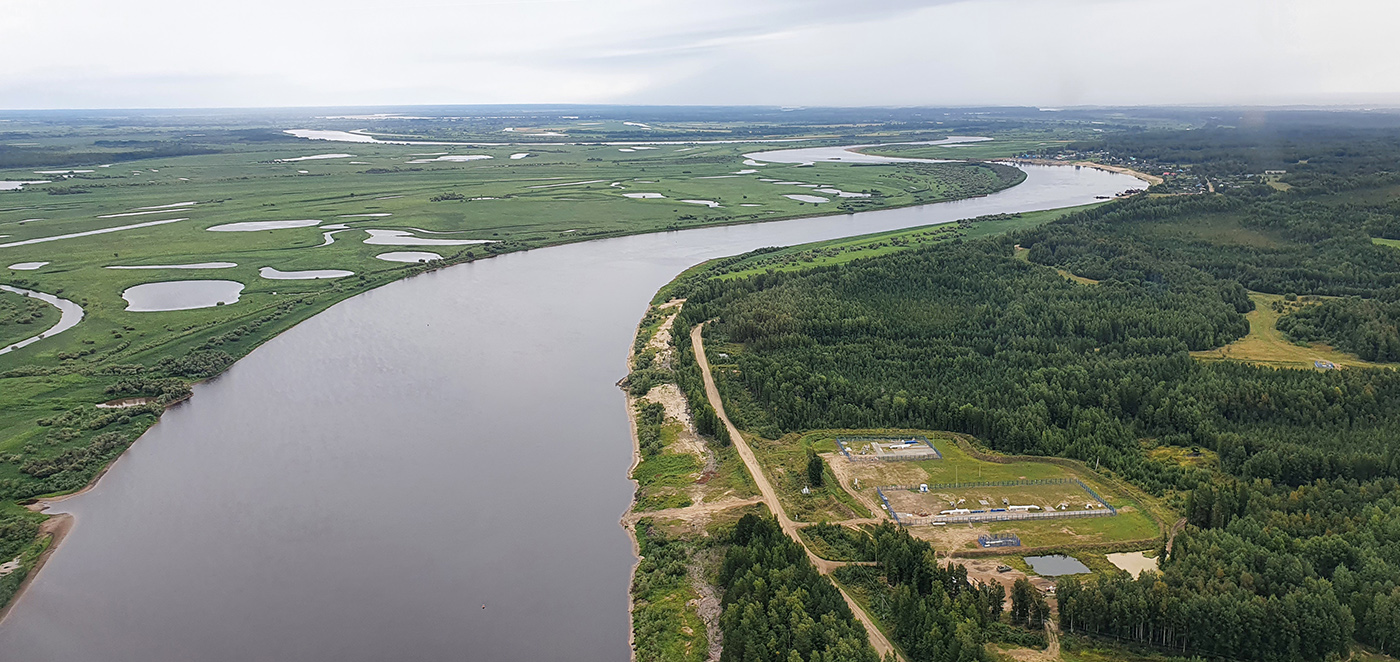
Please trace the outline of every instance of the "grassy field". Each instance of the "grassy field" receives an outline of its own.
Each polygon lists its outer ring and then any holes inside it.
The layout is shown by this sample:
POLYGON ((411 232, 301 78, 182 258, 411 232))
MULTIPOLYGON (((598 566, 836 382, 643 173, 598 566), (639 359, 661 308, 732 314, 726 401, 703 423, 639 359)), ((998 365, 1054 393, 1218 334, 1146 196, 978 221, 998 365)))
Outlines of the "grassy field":
POLYGON ((0 291, 0 348, 36 335, 58 322, 59 315, 57 308, 36 299, 5 291, 0 291))
POLYGON ((1324 344, 1300 345, 1289 340, 1276 326, 1281 313, 1274 309, 1275 304, 1285 305, 1284 296, 1251 292, 1250 297, 1255 303, 1255 309, 1245 315, 1250 324, 1250 331, 1245 337, 1221 348, 1192 352, 1192 356, 1202 360, 1233 360, 1278 367, 1302 368, 1315 369, 1315 361, 1328 361, 1340 367, 1399 367, 1395 364, 1369 362, 1347 353, 1336 350, 1324 344))
POLYGON ((824 467, 824 480, 821 486, 811 485, 807 473, 807 450, 828 451, 830 447, 819 443, 820 437, 809 435, 790 434, 776 440, 770 440, 751 435, 747 437, 756 457, 763 466, 785 510, 794 521, 805 522, 834 521, 872 517, 871 511, 841 487, 839 479, 829 466, 824 467), (808 494, 801 493, 804 488, 808 489, 808 494))
POLYGON ((1389 239, 1374 237, 1370 240, 1375 244, 1400 249, 1400 240, 1394 239, 1389 239))

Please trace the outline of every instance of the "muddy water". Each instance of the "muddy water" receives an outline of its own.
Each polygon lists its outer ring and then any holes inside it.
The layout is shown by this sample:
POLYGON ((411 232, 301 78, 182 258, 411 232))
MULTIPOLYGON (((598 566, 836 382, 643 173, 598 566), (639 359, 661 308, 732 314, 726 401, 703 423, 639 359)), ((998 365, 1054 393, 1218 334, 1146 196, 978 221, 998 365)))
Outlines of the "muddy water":
POLYGON ((1027 167, 1029 178, 1013 189, 981 199, 864 214, 635 236, 512 254, 419 276, 346 300, 267 343, 166 414, 91 491, 55 506, 77 516, 74 529, 0 628, 0 659, 138 661, 627 660, 629 541, 617 521, 630 502, 630 444, 623 395, 613 384, 622 376, 635 325, 657 288, 697 261, 765 246, 791 244, 989 214, 1067 206, 1141 185, 1129 177, 1087 169, 1027 167))

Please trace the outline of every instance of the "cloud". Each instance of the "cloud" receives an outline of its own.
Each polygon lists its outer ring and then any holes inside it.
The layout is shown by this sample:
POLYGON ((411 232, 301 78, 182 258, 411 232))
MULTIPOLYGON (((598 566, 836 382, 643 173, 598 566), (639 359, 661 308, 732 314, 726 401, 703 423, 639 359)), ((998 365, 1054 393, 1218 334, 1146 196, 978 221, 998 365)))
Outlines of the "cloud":
POLYGON ((1181 0, 1172 4, 1146 0, 706 0, 479 0, 455 3, 442 0, 309 0, 292 3, 257 0, 191 3, 172 0, 9 0, 0 27, 0 56, 8 67, 0 80, 0 108, 603 102, 810 105, 1307 103, 1400 100, 1400 60, 1387 51, 1389 26, 1400 24, 1400 4, 1377 0, 1181 0))

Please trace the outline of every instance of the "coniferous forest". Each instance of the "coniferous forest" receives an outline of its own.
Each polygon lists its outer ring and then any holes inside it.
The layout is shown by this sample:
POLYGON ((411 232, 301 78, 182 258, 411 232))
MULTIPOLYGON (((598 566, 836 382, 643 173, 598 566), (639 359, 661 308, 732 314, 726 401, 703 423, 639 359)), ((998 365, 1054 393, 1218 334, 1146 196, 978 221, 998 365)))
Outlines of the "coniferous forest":
MULTIPOLYGON (((1158 495, 1173 495, 1187 522, 1156 575, 1061 581, 1057 596, 1061 631, 1133 640, 1183 654, 1246 660, 1319 660, 1346 653, 1353 639, 1391 653, 1400 650, 1400 372, 1390 369, 1303 370, 1195 359, 1188 352, 1223 346, 1250 333, 1251 291, 1309 299, 1280 318, 1278 329, 1294 340, 1323 342, 1373 361, 1397 359, 1396 303, 1400 301, 1400 250, 1371 241, 1393 234, 1400 221, 1392 176, 1338 167, 1331 173, 1305 173, 1291 191, 1251 185, 1214 195, 1154 197, 1139 195, 1006 237, 953 242, 831 266, 691 283, 679 328, 707 320, 706 336, 737 346, 735 378, 757 406, 746 418, 751 431, 772 438, 791 431, 825 428, 938 428, 970 434, 1001 452, 1070 457, 1098 464, 1158 495), (1163 445, 1209 449, 1220 459, 1216 465, 1180 464, 1151 457, 1144 448, 1163 445)), ((907 602, 944 579, 934 562, 918 578, 888 577, 907 602)), ((916 659, 944 659, 953 639, 927 644, 906 640, 896 624, 895 635, 916 659)), ((934 602, 956 600, 962 589, 952 580, 934 602)))

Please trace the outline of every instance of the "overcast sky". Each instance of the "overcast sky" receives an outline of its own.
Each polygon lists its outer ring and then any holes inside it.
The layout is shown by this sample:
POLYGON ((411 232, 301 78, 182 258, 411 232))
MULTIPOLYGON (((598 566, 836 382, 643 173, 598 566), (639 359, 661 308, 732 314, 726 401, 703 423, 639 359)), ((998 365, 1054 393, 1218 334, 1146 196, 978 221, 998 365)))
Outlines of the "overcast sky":
POLYGON ((376 0, 0 0, 0 108, 208 107, 508 103, 619 103, 817 105, 925 105, 1348 104, 1400 105, 1400 55, 1394 50, 1400 12, 1397 0, 376 0))

